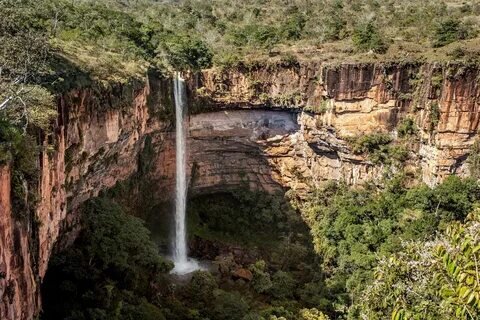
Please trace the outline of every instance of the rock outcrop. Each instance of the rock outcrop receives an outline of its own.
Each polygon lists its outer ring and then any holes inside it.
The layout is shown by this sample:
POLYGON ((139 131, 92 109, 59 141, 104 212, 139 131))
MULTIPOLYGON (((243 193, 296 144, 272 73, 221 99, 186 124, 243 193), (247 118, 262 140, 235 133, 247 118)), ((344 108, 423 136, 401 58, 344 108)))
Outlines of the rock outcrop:
MULTIPOLYGON (((469 168, 467 159, 477 138, 480 96, 478 68, 455 65, 445 66, 430 64, 377 64, 328 66, 315 62, 223 70, 208 70, 189 77, 190 125, 189 138, 191 191, 195 193, 217 192, 247 184, 252 188, 261 188, 269 191, 290 188, 302 193, 324 181, 341 180, 353 184, 381 177, 388 165, 352 151, 352 141, 360 136, 381 133, 389 134, 395 143, 405 145, 410 154, 403 166, 432 186, 449 174, 463 175, 476 168, 469 168), (409 117, 416 125, 416 132, 407 139, 398 139, 398 125, 409 117)), ((38 187, 39 202, 35 214, 36 224, 26 225, 17 219, 11 209, 11 169, 8 165, 0 167, 0 317, 5 320, 32 319, 41 309, 39 288, 52 252, 72 243, 81 227, 79 209, 83 202, 142 170, 143 153, 148 140, 150 151, 149 175, 155 182, 154 196, 161 200, 172 194, 175 168, 174 137, 171 122, 173 111, 170 81, 150 78, 148 82, 114 86, 110 89, 79 89, 59 97, 59 116, 52 135, 44 143, 55 141, 55 151, 43 153, 39 159, 40 179, 38 187)))
MULTIPOLYGON (((72 243, 81 228, 80 224, 79 207, 84 201, 97 195, 101 191, 111 187, 118 181, 125 180, 138 170, 138 155, 143 146, 145 137, 154 132, 159 133, 158 148, 164 135, 171 135, 166 128, 166 122, 159 121, 149 115, 149 105, 147 101, 150 91, 150 83, 127 85, 101 91, 90 89, 76 90, 58 98, 58 119, 52 134, 49 138, 57 146, 53 152, 42 152, 39 161, 40 180, 37 193, 39 199, 35 215, 36 223, 33 231, 26 223, 15 218, 15 214, 11 212, 10 167, 0 167, 0 265, 0 319, 5 320, 15 320, 32 319, 39 313, 41 307, 40 284, 47 270, 49 258, 55 248, 60 249, 72 243)), ((157 100, 156 110, 164 108, 157 100)))
POLYGON ((469 171, 467 160, 472 146, 477 138, 480 98, 480 72, 477 66, 424 64, 346 64, 330 66, 319 63, 304 63, 261 67, 243 68, 223 71, 207 70, 191 83, 192 88, 209 102, 209 109, 218 108, 262 108, 266 106, 304 112, 300 119, 303 139, 310 148, 304 148, 305 158, 309 168, 311 180, 342 179, 349 183, 356 183, 378 177, 382 171, 365 158, 353 155, 346 142, 350 138, 381 132, 390 134, 393 138, 397 138, 397 126, 403 119, 412 118, 418 130, 416 135, 409 138, 408 148, 414 161, 410 163, 411 168, 421 168, 422 180, 430 185, 434 185, 450 174, 466 175, 469 171))
POLYGON ((38 310, 39 303, 38 298, 38 284, 31 260, 31 249, 29 241, 31 232, 25 224, 15 218, 10 197, 11 191, 11 168, 8 166, 0 166, 0 300, 0 319, 32 319, 38 310))

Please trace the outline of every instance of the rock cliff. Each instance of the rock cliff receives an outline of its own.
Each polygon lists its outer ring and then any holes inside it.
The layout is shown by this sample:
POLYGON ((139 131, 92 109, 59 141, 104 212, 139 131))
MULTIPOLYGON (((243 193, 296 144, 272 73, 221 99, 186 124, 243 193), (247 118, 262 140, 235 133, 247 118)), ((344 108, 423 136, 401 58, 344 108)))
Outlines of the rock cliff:
MULTIPOLYGON (((410 171, 420 167, 422 180, 432 186, 449 174, 465 175, 469 172, 467 158, 477 137, 479 117, 480 91, 478 67, 462 65, 416 64, 346 64, 330 66, 319 63, 294 64, 285 65, 242 67, 235 70, 217 71, 207 70, 191 82, 191 87, 208 101, 209 108, 262 108, 266 106, 299 112, 300 136, 309 180, 316 181, 342 179, 349 183, 356 183, 380 176, 383 171, 382 165, 375 165, 364 156, 354 154, 347 142, 359 136, 382 132, 390 134, 394 139, 398 137, 398 125, 405 119, 412 119, 418 131, 407 143, 410 154, 410 171)), ((292 164, 295 171, 302 166, 298 164, 292 164)))
MULTIPOLYGON (((466 175, 470 170, 467 159, 477 138, 480 94, 478 68, 460 65, 406 64, 326 65, 314 62, 303 63, 287 63, 270 66, 244 66, 228 70, 207 70, 188 77, 190 106, 189 155, 191 193, 205 193, 234 188, 244 184, 270 191, 291 188, 303 193, 322 181, 342 180, 350 184, 380 178, 386 170, 395 171, 398 166, 372 160, 367 154, 354 152, 352 142, 360 136, 381 133, 391 135, 394 144, 400 144, 407 148, 408 156, 401 164, 406 170, 432 186, 449 174, 466 175), (413 135, 400 139, 398 127, 405 119, 412 119, 416 129, 413 135)), ((39 200, 35 214, 38 223, 29 226, 17 220, 11 209, 11 169, 8 165, 0 167, 0 318, 8 320, 31 319, 39 312, 41 305, 39 286, 46 271, 51 252, 72 243, 80 229, 79 206, 89 198, 142 170, 142 161, 147 139, 151 148, 149 176, 154 182, 155 190, 150 190, 159 201, 171 196, 174 183, 174 131, 171 124, 173 114, 171 81, 151 77, 146 81, 100 89, 88 88, 72 91, 58 98, 59 116, 52 135, 44 143, 54 141, 55 151, 42 154, 39 160, 40 180, 38 187, 39 200)))

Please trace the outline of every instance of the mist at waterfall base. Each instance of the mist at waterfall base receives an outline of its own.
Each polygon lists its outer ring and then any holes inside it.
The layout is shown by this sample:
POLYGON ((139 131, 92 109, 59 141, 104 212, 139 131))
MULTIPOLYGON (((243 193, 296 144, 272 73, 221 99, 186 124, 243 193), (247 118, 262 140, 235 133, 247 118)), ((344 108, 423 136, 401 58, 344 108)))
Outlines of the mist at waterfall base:
POLYGON ((172 243, 173 248, 172 257, 174 264, 173 274, 181 275, 190 273, 196 270, 202 269, 197 261, 188 257, 187 239, 186 230, 186 213, 187 191, 186 162, 187 152, 186 143, 187 125, 185 118, 187 106, 186 99, 185 82, 178 73, 174 80, 174 92, 176 119, 176 178, 175 211, 174 220, 175 226, 174 235, 172 243))

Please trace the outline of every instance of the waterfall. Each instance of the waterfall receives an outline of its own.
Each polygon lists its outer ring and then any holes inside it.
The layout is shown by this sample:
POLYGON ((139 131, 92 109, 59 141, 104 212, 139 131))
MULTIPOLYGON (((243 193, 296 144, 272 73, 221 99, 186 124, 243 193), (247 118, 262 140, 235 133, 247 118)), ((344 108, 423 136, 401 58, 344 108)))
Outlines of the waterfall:
POLYGON ((173 245, 173 261, 175 266, 172 272, 178 274, 183 274, 191 272, 199 268, 198 264, 195 260, 188 258, 187 253, 186 216, 187 186, 187 181, 186 170, 187 164, 186 159, 187 151, 185 138, 187 134, 187 128, 188 124, 185 120, 187 106, 186 99, 185 82, 177 72, 174 82, 174 90, 176 121, 176 179, 175 212, 175 231, 173 245))

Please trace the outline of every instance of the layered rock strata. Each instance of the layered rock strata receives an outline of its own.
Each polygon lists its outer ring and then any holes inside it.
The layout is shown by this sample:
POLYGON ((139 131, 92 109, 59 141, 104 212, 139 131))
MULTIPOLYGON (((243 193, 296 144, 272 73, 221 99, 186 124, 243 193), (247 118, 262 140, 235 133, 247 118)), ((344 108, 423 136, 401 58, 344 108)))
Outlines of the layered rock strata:
MULTIPOLYGON (((382 133, 390 135, 394 141, 407 147, 409 155, 404 167, 429 185, 434 185, 450 174, 466 175, 475 168, 469 167, 468 157, 477 138, 480 99, 479 70, 475 67, 456 65, 443 66, 432 64, 348 64, 332 66, 312 62, 299 64, 286 63, 273 66, 241 67, 224 71, 206 70, 189 78, 189 98, 191 110, 189 136, 191 192, 198 193, 223 191, 245 185, 272 191, 289 188, 304 192, 324 181, 341 180, 351 184, 381 178, 386 168, 386 164, 372 161, 368 155, 352 152, 352 141, 360 136, 382 133), (416 128, 415 133, 407 138, 398 138, 398 127, 407 118, 412 119, 416 128)), ((59 117, 53 129, 53 134, 45 143, 54 141, 54 150, 42 153, 39 159, 40 182, 37 188, 39 200, 35 214, 36 224, 26 225, 17 219, 11 208, 11 166, 0 166, 0 318, 8 320, 31 319, 38 314, 41 307, 39 288, 53 250, 64 247, 74 240, 80 229, 79 207, 85 201, 141 170, 141 158, 148 138, 153 154, 148 173, 155 182, 157 190, 151 190, 160 199, 171 195, 174 182, 174 136, 171 124, 173 114, 170 80, 150 79, 146 82, 115 86, 109 89, 87 89, 75 90, 59 97, 59 117)))

